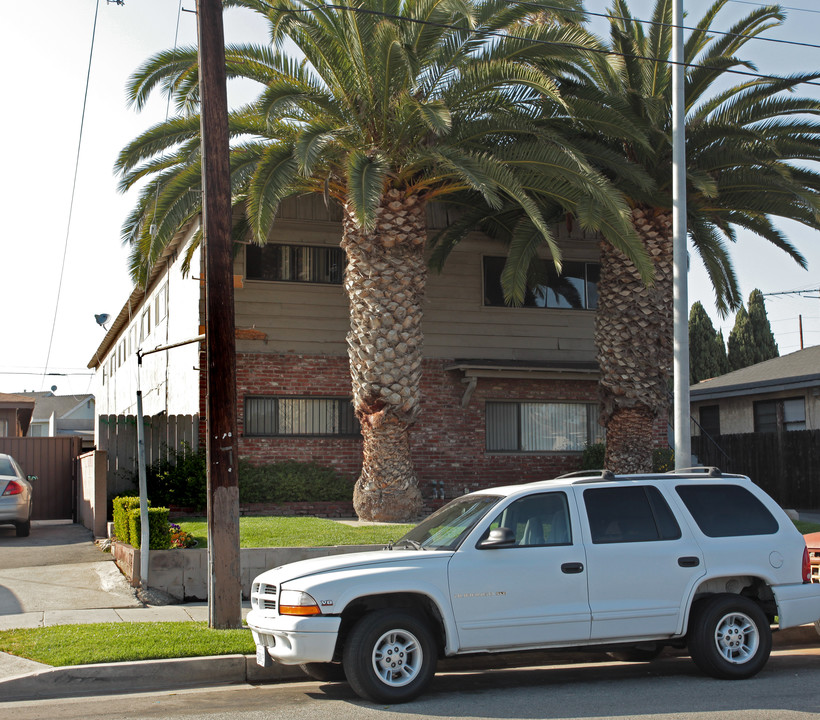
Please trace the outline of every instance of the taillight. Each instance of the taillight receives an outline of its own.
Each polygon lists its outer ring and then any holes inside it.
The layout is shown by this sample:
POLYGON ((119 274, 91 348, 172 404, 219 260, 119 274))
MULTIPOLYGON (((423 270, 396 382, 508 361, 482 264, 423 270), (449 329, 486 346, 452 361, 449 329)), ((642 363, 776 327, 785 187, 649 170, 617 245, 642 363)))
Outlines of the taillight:
POLYGON ((20 484, 15 481, 9 481, 3 493, 3 496, 8 496, 20 494, 23 492, 23 488, 20 484))
POLYGON ((803 583, 811 583, 811 568, 810 557, 808 547, 804 547, 803 559, 802 564, 802 569, 803 583))

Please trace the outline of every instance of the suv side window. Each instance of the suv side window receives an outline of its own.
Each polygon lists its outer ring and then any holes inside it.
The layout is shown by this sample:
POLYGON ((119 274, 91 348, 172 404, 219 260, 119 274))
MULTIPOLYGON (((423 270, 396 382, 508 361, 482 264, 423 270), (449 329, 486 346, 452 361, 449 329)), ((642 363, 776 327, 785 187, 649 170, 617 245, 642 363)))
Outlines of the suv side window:
POLYGON ((676 486, 677 492, 701 530, 707 537, 725 537, 775 534, 779 528, 778 522, 760 500, 745 488, 734 485, 704 484, 676 486))
POLYGON ((591 532, 592 542, 596 544, 673 540, 681 538, 680 528, 671 510, 659 490, 653 486, 628 486, 624 487, 591 488, 585 489, 583 495, 591 532))
POLYGON ((505 508, 494 520, 489 529, 506 527, 513 531, 516 539, 514 547, 534 547, 572 544, 572 538, 566 493, 561 492, 554 492, 530 495, 515 501, 505 508))

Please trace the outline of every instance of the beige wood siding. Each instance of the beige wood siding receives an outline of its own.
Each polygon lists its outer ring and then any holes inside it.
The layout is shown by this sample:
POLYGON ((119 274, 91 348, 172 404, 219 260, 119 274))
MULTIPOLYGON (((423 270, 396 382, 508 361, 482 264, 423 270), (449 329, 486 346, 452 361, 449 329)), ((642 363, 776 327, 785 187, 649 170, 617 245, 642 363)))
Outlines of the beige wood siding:
MULTIPOLYGON (((484 307, 483 302, 483 280, 482 259, 484 255, 504 256, 505 248, 479 235, 454 249, 443 272, 430 274, 426 295, 424 327, 426 356, 432 358, 462 358, 543 361, 549 360, 594 361, 593 329, 594 311, 484 307)), ((292 282, 271 282, 246 279, 245 252, 239 252, 235 262, 235 273, 244 277, 243 286, 235 290, 236 328, 256 330, 257 339, 237 339, 237 351, 332 355, 346 355, 345 337, 348 327, 347 301, 342 286, 292 282)), ((271 242, 320 246, 338 246, 341 229, 336 223, 280 220, 269 238, 271 242)), ((561 228, 564 259, 594 261, 599 255, 594 239, 584 239, 580 233, 571 238, 565 228, 561 228)))

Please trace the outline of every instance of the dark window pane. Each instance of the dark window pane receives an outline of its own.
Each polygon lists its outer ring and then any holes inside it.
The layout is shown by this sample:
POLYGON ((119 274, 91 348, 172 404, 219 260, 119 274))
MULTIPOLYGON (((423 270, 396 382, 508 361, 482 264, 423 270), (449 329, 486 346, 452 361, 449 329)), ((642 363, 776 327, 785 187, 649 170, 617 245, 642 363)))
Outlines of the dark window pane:
POLYGON ((252 244, 246 246, 246 274, 248 279, 271 281, 283 281, 331 284, 341 284, 344 268, 344 253, 340 248, 330 247, 295 246, 269 243, 263 246, 252 244))
POLYGON ((593 544, 657 541, 661 539, 644 486, 632 487, 602 488, 586 489, 583 495, 590 526, 593 544))
POLYGON ((774 401, 760 401, 754 403, 754 426, 755 432, 777 432, 777 403, 774 401))
POLYGON ((733 485, 700 484, 696 485, 679 485, 676 489, 687 508, 704 534, 710 537, 722 537, 772 534, 778 531, 778 523, 765 506, 750 492, 745 488, 733 485))
POLYGON ((516 539, 515 547, 528 547, 572 544, 572 538, 566 493, 556 492, 531 495, 520 499, 512 503, 498 515, 488 529, 506 527, 512 530, 516 539))
POLYGON ((676 519, 667 502, 658 488, 651 486, 646 486, 645 489, 649 502, 654 514, 659 534, 662 540, 672 540, 681 538, 681 531, 676 519))
MULTIPOLYGON (((576 262, 564 262, 561 275, 556 272, 554 265, 551 261, 543 261, 534 268, 528 283, 523 306, 529 307, 576 309, 593 309, 597 307, 597 285, 600 272, 599 264, 576 262)), ((501 285, 501 276, 505 263, 505 257, 484 257, 484 305, 489 306, 505 306, 504 297, 501 285)))
POLYGON ((517 451, 519 448, 518 407, 517 403, 486 403, 486 445, 488 451, 517 451))

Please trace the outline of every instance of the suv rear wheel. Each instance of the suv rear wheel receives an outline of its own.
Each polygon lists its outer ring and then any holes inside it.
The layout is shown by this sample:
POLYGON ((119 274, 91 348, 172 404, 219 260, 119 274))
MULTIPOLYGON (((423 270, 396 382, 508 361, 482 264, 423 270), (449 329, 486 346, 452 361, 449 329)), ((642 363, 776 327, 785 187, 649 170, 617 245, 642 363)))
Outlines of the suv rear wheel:
POLYGON ((758 605, 748 598, 732 594, 720 594, 700 601, 694 606, 690 617, 688 643, 690 655, 698 667, 707 674, 720 679, 743 679, 753 676, 765 666, 771 650, 772 640, 770 625, 765 615, 758 605))
POLYGON ((428 624, 419 616, 403 611, 384 609, 365 615, 353 628, 347 639, 343 654, 343 665, 348 682, 357 694, 378 703, 397 703, 411 700, 423 691, 434 675, 437 662, 436 646, 428 624))

